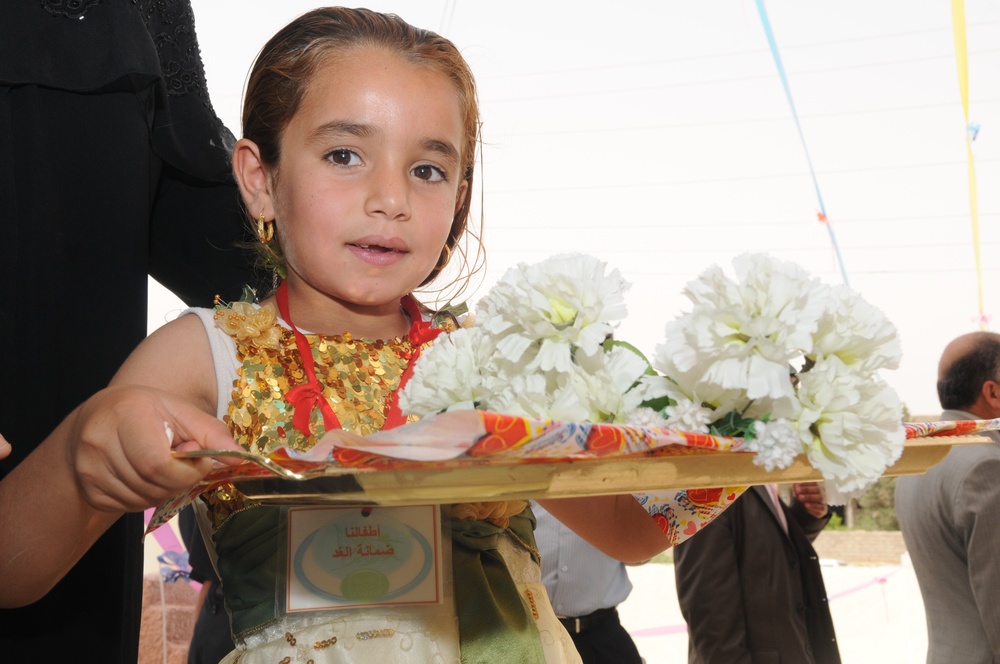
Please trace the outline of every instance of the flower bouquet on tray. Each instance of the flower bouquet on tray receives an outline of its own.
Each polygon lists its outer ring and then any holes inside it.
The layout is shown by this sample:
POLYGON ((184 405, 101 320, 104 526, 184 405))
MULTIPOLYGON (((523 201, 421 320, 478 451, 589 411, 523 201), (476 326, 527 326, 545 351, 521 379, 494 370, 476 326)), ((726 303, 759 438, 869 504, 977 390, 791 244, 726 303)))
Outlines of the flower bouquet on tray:
POLYGON ((666 428, 743 439, 738 448, 756 453, 756 462, 769 470, 786 467, 800 453, 841 491, 858 490, 875 481, 901 454, 905 438, 900 403, 893 390, 877 378, 877 370, 897 367, 901 354, 895 328, 882 313, 845 287, 825 285, 795 265, 758 254, 737 257, 735 280, 714 265, 684 288, 694 307, 667 325, 664 342, 656 348, 654 369, 637 349, 612 337, 614 324, 625 316, 624 296, 627 286, 616 269, 607 274, 605 265, 591 256, 565 255, 511 269, 479 304, 472 325, 453 332, 423 353, 399 399, 404 411, 424 417, 441 412, 473 408, 532 418, 666 428))

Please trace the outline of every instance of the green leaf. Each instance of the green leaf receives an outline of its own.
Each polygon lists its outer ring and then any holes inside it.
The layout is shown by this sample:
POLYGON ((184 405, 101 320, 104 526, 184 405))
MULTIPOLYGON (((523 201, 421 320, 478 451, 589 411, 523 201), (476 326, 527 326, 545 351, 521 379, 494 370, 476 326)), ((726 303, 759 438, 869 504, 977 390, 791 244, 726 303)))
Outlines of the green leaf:
POLYGON ((441 312, 446 312, 457 318, 468 313, 469 310, 468 303, 463 301, 459 303, 449 303, 441 312))
POLYGON ((243 287, 242 293, 239 301, 249 303, 253 303, 257 302, 257 293, 255 289, 246 283, 243 287))
POLYGON ((670 406, 676 405, 676 402, 668 396, 663 396, 658 398, 645 401, 640 403, 640 407, 652 409, 658 413, 662 414, 667 407, 670 406))
POLYGON ((603 344, 603 348, 605 352, 609 352, 613 347, 622 347, 628 349, 642 359, 648 367, 644 373, 647 375, 658 375, 650 362, 642 352, 638 350, 635 346, 627 342, 608 337, 603 344))
POLYGON ((739 437, 743 437, 753 430, 754 419, 743 417, 738 411, 731 411, 711 424, 709 428, 710 432, 714 435, 739 437))

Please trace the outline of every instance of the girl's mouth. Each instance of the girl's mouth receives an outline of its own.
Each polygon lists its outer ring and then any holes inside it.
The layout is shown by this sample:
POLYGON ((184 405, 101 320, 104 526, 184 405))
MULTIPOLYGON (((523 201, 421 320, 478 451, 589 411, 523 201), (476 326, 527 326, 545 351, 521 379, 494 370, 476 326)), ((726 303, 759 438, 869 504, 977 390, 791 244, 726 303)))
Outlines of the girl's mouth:
POLYGON ((356 247, 365 251, 369 251, 379 253, 398 253, 398 250, 382 246, 376 245, 358 244, 350 245, 356 247))
POLYGON ((347 246, 354 256, 363 262, 374 266, 387 267, 396 263, 409 253, 405 245, 396 247, 394 242, 362 242, 349 243, 347 246))

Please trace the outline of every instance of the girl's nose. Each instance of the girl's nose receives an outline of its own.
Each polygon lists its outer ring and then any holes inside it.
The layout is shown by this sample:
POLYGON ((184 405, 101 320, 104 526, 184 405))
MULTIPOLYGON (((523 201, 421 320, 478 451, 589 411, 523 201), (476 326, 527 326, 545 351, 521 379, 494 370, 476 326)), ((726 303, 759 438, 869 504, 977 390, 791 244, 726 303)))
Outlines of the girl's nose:
POLYGON ((390 220, 404 221, 410 218, 410 210, 408 176, 397 169, 389 167, 376 168, 372 176, 365 209, 368 214, 383 216, 390 220))

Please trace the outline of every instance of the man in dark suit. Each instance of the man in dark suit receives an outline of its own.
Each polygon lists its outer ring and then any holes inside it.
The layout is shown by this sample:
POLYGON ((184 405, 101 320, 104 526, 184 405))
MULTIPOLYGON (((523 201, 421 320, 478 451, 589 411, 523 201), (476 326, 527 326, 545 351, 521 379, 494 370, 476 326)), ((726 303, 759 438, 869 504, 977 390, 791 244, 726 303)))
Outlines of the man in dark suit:
POLYGON ((802 664, 839 664, 840 658, 818 558, 811 544, 830 518, 822 484, 809 482, 793 485, 793 504, 789 507, 780 500, 775 485, 754 486, 702 532, 674 548, 676 585, 680 606, 689 629, 689 664, 761 664, 783 662, 802 664))
MULTIPOLYGON (((1000 605, 995 598, 1000 587, 1000 455, 1000 432, 988 431, 992 443, 952 447, 945 459, 922 475, 902 477, 897 481, 895 499, 897 515, 923 598, 928 631, 928 664, 991 664, 1000 661, 1000 605)), ((940 360, 937 387, 944 420, 1000 419, 1000 334, 978 331, 956 338, 945 349, 940 360)))

